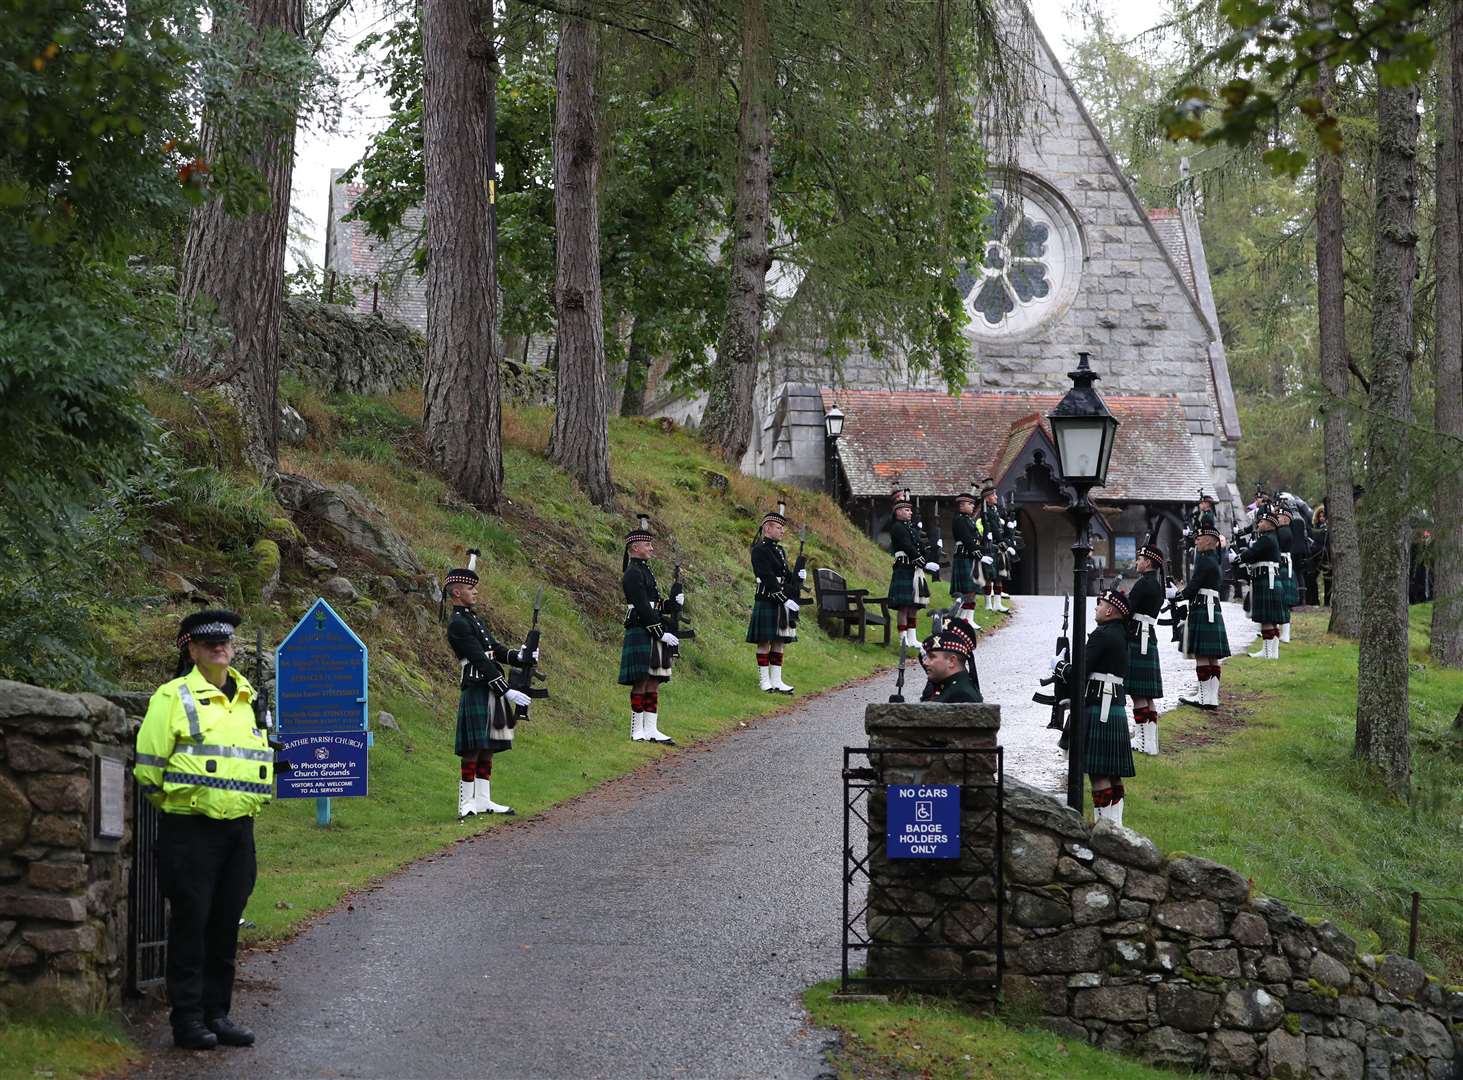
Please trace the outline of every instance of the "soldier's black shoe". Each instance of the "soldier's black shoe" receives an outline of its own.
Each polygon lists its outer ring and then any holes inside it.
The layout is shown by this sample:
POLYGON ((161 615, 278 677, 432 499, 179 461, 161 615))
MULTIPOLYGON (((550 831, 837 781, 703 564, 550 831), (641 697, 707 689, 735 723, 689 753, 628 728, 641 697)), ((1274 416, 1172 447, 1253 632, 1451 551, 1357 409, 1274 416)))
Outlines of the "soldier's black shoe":
POLYGON ((219 1037, 200 1020, 192 1020, 183 1023, 173 1029, 173 1040, 176 1047, 189 1050, 212 1050, 218 1045, 219 1037))
POLYGON ((253 1032, 236 1024, 227 1016, 207 1020, 207 1027, 212 1034, 216 1035, 217 1041, 225 1045, 234 1046, 252 1046, 256 1040, 253 1032))

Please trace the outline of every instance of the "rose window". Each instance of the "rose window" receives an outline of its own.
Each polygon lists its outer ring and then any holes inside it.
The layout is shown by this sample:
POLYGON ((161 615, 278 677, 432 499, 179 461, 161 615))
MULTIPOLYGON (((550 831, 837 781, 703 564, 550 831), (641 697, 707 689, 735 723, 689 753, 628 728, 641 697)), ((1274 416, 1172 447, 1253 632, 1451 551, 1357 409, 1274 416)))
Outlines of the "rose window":
POLYGON ((964 268, 958 282, 971 320, 971 330, 977 337, 991 337, 1027 329, 1043 323, 1059 302, 1075 292, 1076 274, 1069 271, 1069 253, 1077 246, 1075 225, 1049 200, 1024 193, 1020 198, 996 191, 986 223, 987 237, 981 265, 964 268))

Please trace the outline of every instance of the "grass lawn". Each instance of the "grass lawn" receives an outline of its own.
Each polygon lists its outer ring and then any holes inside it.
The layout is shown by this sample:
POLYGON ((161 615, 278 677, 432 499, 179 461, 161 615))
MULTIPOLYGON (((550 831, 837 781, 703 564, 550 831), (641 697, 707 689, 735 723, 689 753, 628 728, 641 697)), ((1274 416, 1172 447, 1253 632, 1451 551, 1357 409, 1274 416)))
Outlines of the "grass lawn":
POLYGON ((914 1077, 928 1080, 1171 1080, 1173 1073, 1129 1061, 1042 1030, 1022 1028, 992 1017, 976 1015, 934 998, 911 998, 882 1003, 833 1001, 839 983, 834 979, 811 988, 804 1000, 816 1026, 836 1029, 842 1038, 830 1061, 839 1078, 914 1077))
POLYGON ((34 1016, 15 1014, 0 1022, 0 1080, 66 1080, 115 1071, 139 1059, 140 1055, 127 1037, 120 1022, 104 1015, 77 1015, 57 1012, 34 1016))

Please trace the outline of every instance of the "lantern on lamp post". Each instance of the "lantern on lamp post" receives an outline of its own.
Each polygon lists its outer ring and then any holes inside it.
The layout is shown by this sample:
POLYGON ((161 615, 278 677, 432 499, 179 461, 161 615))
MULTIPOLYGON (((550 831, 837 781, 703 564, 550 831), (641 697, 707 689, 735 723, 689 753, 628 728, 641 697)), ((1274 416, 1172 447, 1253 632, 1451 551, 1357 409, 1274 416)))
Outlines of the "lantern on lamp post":
POLYGON ((1068 373, 1074 385, 1047 417, 1057 455, 1057 468, 1063 482, 1074 490, 1073 501, 1066 511, 1077 533, 1073 547, 1073 603, 1068 691, 1071 695, 1068 778, 1068 805, 1079 812, 1083 812, 1086 729, 1086 576, 1091 547, 1089 528, 1093 508, 1087 497, 1092 488, 1105 486, 1118 421, 1114 418, 1093 386, 1099 376, 1089 367, 1089 353, 1080 352, 1078 368, 1068 373))
POLYGON ((825 414, 825 489, 831 497, 837 500, 836 444, 843 431, 845 414, 834 404, 825 414))

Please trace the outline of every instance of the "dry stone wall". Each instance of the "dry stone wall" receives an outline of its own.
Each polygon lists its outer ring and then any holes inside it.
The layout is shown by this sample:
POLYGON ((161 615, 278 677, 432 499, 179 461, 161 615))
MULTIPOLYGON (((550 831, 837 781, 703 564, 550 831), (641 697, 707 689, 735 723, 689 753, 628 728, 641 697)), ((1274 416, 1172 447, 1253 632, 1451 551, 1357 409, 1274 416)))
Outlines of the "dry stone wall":
POLYGON ((1444 986, 1404 956, 1359 954, 1355 943, 1330 922, 1304 919, 1276 900, 1255 896, 1245 876, 1204 858, 1163 852, 1140 834, 1102 821, 1094 828, 1053 798, 1008 779, 1005 786, 1007 923, 1005 988, 1008 1001, 1036 1011, 1052 1030, 1161 1065, 1284 1080, 1453 1080, 1463 1075, 1463 986, 1444 986))
POLYGON ((0 680, 0 1006, 20 1004, 88 1009, 118 1004, 125 979, 133 785, 128 774, 123 784, 125 834, 116 841, 94 839, 92 757, 113 748, 129 758, 134 728, 121 707, 92 693, 76 695, 0 680))

